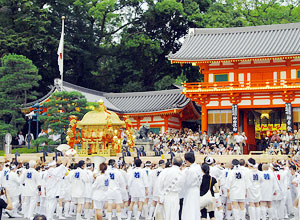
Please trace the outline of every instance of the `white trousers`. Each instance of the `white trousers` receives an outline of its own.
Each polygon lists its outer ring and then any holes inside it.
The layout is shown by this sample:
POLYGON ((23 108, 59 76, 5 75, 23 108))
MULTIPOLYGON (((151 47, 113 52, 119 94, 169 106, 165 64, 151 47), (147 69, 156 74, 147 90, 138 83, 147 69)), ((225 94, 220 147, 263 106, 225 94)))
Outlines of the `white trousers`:
POLYGON ((274 215, 273 213, 273 219, 276 219, 283 220, 284 218, 285 203, 284 199, 280 200, 273 200, 272 205, 274 215))
POLYGON ((200 188, 196 187, 195 187, 188 189, 184 196, 182 212, 182 220, 199 220, 200 218, 200 209, 199 211, 200 203, 200 188))
POLYGON ((24 218, 29 218, 29 219, 33 217, 33 213, 36 206, 37 200, 37 196, 24 196, 24 202, 23 206, 24 210, 24 218))
POLYGON ((53 217, 57 202, 57 198, 47 198, 46 203, 46 209, 47 219, 49 220, 53 220, 53 217))
POLYGON ((164 199, 164 205, 163 203, 164 208, 164 212, 165 216, 164 220, 179 220, 179 211, 180 207, 179 202, 179 196, 177 192, 171 192, 167 194, 164 199))

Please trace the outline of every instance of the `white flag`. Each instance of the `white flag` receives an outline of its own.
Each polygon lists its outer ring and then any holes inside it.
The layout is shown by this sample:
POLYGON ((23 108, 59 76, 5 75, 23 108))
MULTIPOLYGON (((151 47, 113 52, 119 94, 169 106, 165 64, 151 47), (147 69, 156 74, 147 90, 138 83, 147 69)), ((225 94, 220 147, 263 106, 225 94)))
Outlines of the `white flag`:
POLYGON ((62 29, 60 41, 57 53, 58 55, 58 63, 60 74, 63 75, 63 55, 64 39, 64 19, 62 19, 62 29))

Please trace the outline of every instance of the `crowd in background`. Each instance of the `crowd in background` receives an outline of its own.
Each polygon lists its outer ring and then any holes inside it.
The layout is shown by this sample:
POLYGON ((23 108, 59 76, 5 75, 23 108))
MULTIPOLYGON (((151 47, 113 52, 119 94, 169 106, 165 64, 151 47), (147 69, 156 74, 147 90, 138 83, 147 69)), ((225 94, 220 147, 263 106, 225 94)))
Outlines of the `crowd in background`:
MULTIPOLYGON (((157 134, 149 132, 148 136, 153 144, 153 150, 156 156, 160 156, 162 154, 170 153, 176 155, 176 153, 197 152, 204 155, 238 155, 243 153, 243 149, 246 144, 247 138, 244 132, 240 132, 234 135, 234 134, 226 128, 226 131, 222 130, 210 135, 205 132, 197 131, 196 132, 186 128, 180 131, 172 130, 170 132, 157 134)), ((257 141, 256 150, 264 152, 271 155, 277 154, 300 155, 300 130, 296 130, 292 133, 288 133, 285 131, 278 131, 268 132, 270 134, 257 141)))
POLYGON ((205 132, 201 133, 200 131, 194 132, 190 129, 184 129, 181 131, 177 131, 173 130, 168 133, 157 134, 150 132, 148 136, 153 143, 153 149, 156 155, 158 155, 172 152, 174 154, 179 153, 194 152, 198 152, 204 155, 237 155, 242 154, 242 150, 246 143, 247 138, 243 131, 234 136, 232 132, 221 130, 213 135, 209 135, 205 132))
POLYGON ((258 142, 258 150, 261 150, 266 151, 267 154, 272 154, 270 155, 278 154, 299 155, 300 155, 300 128, 297 132, 295 129, 293 133, 288 133, 285 131, 280 131, 278 132, 274 131, 262 139, 261 139, 259 144, 258 142))

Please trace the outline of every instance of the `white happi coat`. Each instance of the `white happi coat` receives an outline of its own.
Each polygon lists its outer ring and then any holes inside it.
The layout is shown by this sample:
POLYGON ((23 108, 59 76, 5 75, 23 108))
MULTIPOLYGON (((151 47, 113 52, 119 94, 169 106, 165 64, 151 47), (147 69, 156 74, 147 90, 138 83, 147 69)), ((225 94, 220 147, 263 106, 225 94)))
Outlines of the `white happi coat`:
POLYGON ((45 175, 45 179, 46 193, 47 198, 55 198, 55 197, 60 195, 61 194, 62 186, 62 180, 68 170, 64 165, 61 165, 58 167, 48 169, 44 175, 45 175))
POLYGON ((228 173, 228 175, 226 185, 226 189, 229 189, 229 193, 230 199, 231 201, 240 200, 245 200, 246 194, 247 185, 245 171, 245 170, 239 168, 241 167, 234 167, 231 172, 228 173))
POLYGON ((107 199, 110 200, 115 200, 119 197, 123 197, 119 195, 121 195, 121 190, 124 186, 125 185, 124 178, 120 175, 122 175, 119 170, 110 166, 108 166, 108 168, 105 173, 108 175, 109 179, 109 184, 107 194, 107 199))
POLYGON ((164 220, 178 220, 179 218, 179 194, 183 187, 184 183, 184 181, 182 173, 179 167, 174 165, 170 168, 168 168, 164 169, 162 173, 159 175, 158 180, 160 184, 159 185, 159 199, 163 204, 164 216, 164 220))
POLYGON ((107 197, 107 192, 109 184, 109 178, 107 174, 101 174, 99 175, 98 175, 95 181, 92 185, 92 199, 95 201, 102 202, 106 201, 107 197))
POLYGON ((247 198, 249 202, 260 202, 261 196, 261 192, 260 190, 261 184, 263 180, 263 176, 261 172, 255 169, 249 169, 246 174, 247 183, 248 187, 247 192, 247 198))
POLYGON ((86 172, 86 176, 87 178, 85 184, 85 198, 90 199, 92 198, 92 185, 94 180, 93 173, 91 170, 87 169, 85 170, 86 172))
POLYGON ((76 170, 72 170, 69 175, 70 175, 69 179, 72 185, 72 190, 71 197, 74 198, 84 198, 85 196, 85 183, 87 179, 86 171, 78 167, 76 170))
POLYGON ((202 180, 202 172, 201 167, 197 164, 193 163, 190 167, 185 168, 183 172, 184 184, 183 191, 184 189, 184 196, 182 214, 182 220, 199 220, 200 218, 200 213, 199 209, 200 205, 200 187, 202 180))
POLYGON ((145 188, 148 187, 148 177, 145 170, 139 167, 137 167, 129 171, 128 176, 128 181, 129 195, 130 193, 131 197, 138 198, 145 198, 146 196, 145 192, 145 188))
POLYGON ((145 167, 147 168, 144 168, 144 172, 145 170, 147 180, 146 180, 148 188, 148 194, 147 198, 151 198, 153 193, 152 188, 152 177, 151 179, 152 173, 153 172, 149 167, 145 167))
POLYGON ((222 175, 220 177, 220 195, 224 197, 227 197, 227 191, 226 186, 227 178, 229 174, 230 171, 231 173, 231 169, 227 168, 226 167, 223 171, 222 169, 222 175))
POLYGON ((152 187, 152 191, 153 199, 154 201, 158 201, 159 191, 158 192, 159 188, 159 185, 158 178, 160 174, 163 170, 163 168, 162 167, 158 167, 158 168, 152 171, 151 174, 150 178, 151 178, 152 185, 149 187, 152 187))
POLYGON ((277 181, 273 172, 274 171, 262 171, 262 177, 263 177, 260 190, 261 192, 261 201, 272 201, 273 199, 273 195, 274 193, 279 191, 279 190, 278 186, 277 181))
POLYGON ((21 176, 21 183, 25 184, 22 192, 22 196, 24 196, 33 197, 38 196, 38 187, 41 183, 40 179, 40 175, 34 168, 31 168, 23 170, 23 172, 21 176))
POLYGON ((3 180, 3 187, 5 187, 11 197, 16 197, 20 195, 21 194, 20 187, 20 178, 16 172, 11 171, 9 172, 8 172, 3 180))

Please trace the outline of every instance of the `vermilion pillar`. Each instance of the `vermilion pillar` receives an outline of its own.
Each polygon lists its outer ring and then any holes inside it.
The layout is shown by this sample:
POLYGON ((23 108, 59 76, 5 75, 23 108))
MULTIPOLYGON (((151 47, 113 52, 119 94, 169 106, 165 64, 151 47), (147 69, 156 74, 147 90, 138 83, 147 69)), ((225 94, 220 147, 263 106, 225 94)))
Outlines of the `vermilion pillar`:
MULTIPOLYGON (((249 137, 248 132, 248 122, 247 115, 248 111, 245 110, 243 113, 244 114, 243 117, 243 130, 245 133, 246 137, 249 137)), ((249 153, 248 151, 248 147, 247 147, 249 142, 247 139, 246 144, 246 146, 244 148, 244 154, 248 154, 249 153)))

